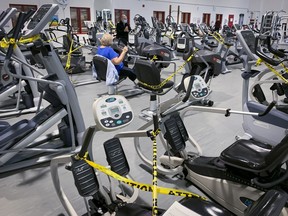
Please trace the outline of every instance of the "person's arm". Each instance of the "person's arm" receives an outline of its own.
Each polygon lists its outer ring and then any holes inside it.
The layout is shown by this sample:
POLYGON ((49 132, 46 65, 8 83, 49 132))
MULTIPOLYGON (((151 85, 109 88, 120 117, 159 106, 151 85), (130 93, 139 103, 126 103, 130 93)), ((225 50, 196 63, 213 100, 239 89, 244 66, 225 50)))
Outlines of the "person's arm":
POLYGON ((125 46, 122 51, 119 57, 116 57, 111 60, 114 65, 119 65, 124 59, 125 55, 128 51, 128 48, 125 46))

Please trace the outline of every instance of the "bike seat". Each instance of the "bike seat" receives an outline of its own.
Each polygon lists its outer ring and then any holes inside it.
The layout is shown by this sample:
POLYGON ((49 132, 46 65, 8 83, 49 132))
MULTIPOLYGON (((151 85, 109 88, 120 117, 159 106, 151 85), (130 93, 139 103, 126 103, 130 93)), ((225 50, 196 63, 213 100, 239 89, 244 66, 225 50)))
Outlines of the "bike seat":
POLYGON ((286 135, 279 144, 273 147, 271 145, 252 140, 239 140, 235 142, 221 153, 220 158, 226 165, 234 167, 251 172, 255 173, 259 173, 273 170, 280 165, 287 161, 286 157, 288 153, 288 135, 286 135))
POLYGON ((182 205, 190 209, 198 215, 208 215, 227 216, 232 216, 233 214, 227 210, 216 203, 209 201, 202 200, 198 198, 188 198, 180 201, 178 202, 182 205))

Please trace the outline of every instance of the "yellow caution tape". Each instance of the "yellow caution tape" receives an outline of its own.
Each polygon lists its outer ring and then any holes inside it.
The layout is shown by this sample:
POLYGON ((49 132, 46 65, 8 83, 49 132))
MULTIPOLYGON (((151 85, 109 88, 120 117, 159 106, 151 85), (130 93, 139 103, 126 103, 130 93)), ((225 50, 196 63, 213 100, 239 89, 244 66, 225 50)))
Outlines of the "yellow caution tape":
POLYGON ((272 71, 270 72, 272 72, 283 81, 284 81, 284 83, 288 84, 288 80, 282 76, 282 74, 277 71, 274 67, 269 64, 265 62, 264 63, 267 67, 268 68, 272 71))
MULTIPOLYGON (((282 74, 277 71, 274 67, 263 60, 264 59, 259 58, 256 63, 256 66, 258 66, 263 62, 270 71, 272 72, 283 81, 284 81, 284 83, 288 84, 288 80, 284 77, 283 78, 282 74)), ((288 73, 288 69, 284 64, 284 63, 279 64, 282 66, 286 73, 288 73)))
POLYGON ((27 44, 32 42, 41 38, 39 34, 32 37, 28 38, 21 38, 16 42, 15 38, 11 38, 7 40, 8 39, 4 38, 0 41, 0 47, 6 49, 12 44, 15 45, 16 43, 19 44, 27 44))
MULTIPOLYGON (((132 180, 124 177, 101 165, 95 163, 91 161, 84 158, 83 159, 87 164, 101 172, 115 179, 140 190, 148 192, 153 192, 153 186, 149 184, 141 183, 132 180)), ((157 186, 157 193, 160 194, 178 196, 193 198, 199 198, 203 200, 207 200, 207 198, 194 193, 182 190, 161 187, 157 186)))
POLYGON ((153 143, 153 157, 152 164, 153 162, 152 171, 152 177, 153 175, 152 183, 153 187, 152 198, 152 216, 157 216, 158 212, 157 205, 158 207, 158 201, 157 184, 157 178, 158 174, 157 169, 157 145, 156 138, 159 133, 160 135, 160 130, 159 128, 155 131, 156 130, 151 131, 151 136, 153 143))

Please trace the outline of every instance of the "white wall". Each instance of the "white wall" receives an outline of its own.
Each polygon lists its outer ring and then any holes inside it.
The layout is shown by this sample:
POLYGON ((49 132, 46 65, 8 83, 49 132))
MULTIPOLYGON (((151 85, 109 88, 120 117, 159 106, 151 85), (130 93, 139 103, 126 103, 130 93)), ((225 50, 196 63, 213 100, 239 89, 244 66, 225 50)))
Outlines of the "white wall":
POLYGON ((251 11, 255 11, 259 12, 261 16, 267 12, 268 11, 274 10, 275 11, 279 11, 283 9, 284 11, 288 12, 288 1, 286 0, 258 0, 256 1, 250 0, 249 9, 251 11))
MULTIPOLYGON (((79 7, 90 8, 91 16, 91 20, 95 20, 96 12, 95 13, 96 10, 94 6, 94 0, 81 0, 83 1, 77 0, 69 0, 69 4, 66 8, 60 7, 57 13, 57 14, 59 17, 59 19, 64 19, 62 18, 70 17, 70 7, 79 7)), ((9 6, 9 4, 21 4, 32 5, 36 5, 39 7, 38 8, 43 4, 55 3, 54 2, 53 0, 7 0, 0 0, 0 7, 2 10, 6 10, 9 6)), ((9 23, 7 27, 6 25, 6 29, 10 29, 11 27, 11 23, 9 23)))
MULTIPOLYGON (((91 20, 95 22, 96 10, 111 9, 114 21, 114 9, 126 9, 130 10, 131 24, 133 28, 133 17, 137 14, 144 16, 151 25, 151 16, 153 16, 153 11, 165 11, 165 16, 167 16, 169 12, 169 5, 172 5, 172 15, 177 21, 177 9, 179 4, 181 12, 191 12, 191 22, 202 22, 202 13, 211 13, 211 22, 215 22, 216 13, 223 14, 223 25, 227 19, 229 14, 234 14, 234 21, 239 22, 239 14, 243 13, 245 18, 244 22, 248 22, 252 12, 254 12, 254 18, 258 17, 261 21, 261 16, 268 10, 279 10, 283 9, 288 12, 288 0, 228 0, 230 1, 224 0, 81 0, 69 0, 69 4, 65 9, 61 7, 57 13, 60 19, 63 18, 70 17, 70 7, 83 7, 90 8, 91 16, 91 20)), ((46 3, 53 3, 53 0, 0 0, 0 8, 4 10, 9 7, 9 3, 14 4, 30 4, 39 6, 46 3)))
MULTIPOLYGON (((179 0, 181 1, 173 0, 120 0, 112 0, 113 4, 112 9, 112 14, 115 9, 130 9, 130 17, 132 18, 138 13, 146 18, 146 20, 150 22, 151 16, 153 16, 153 11, 165 11, 165 16, 167 16, 169 12, 169 5, 172 5, 172 15, 176 22, 177 18, 177 9, 179 4, 181 12, 191 12, 191 22, 195 22, 199 21, 202 22, 202 13, 211 13, 211 22, 215 22, 216 13, 223 14, 223 22, 228 19, 228 14, 234 14, 234 20, 238 22, 239 18, 239 14, 243 13, 245 18, 248 22, 248 12, 249 4, 250 0, 229 0, 231 1, 223 0, 179 0)), ((132 28, 134 23, 131 23, 132 28)))

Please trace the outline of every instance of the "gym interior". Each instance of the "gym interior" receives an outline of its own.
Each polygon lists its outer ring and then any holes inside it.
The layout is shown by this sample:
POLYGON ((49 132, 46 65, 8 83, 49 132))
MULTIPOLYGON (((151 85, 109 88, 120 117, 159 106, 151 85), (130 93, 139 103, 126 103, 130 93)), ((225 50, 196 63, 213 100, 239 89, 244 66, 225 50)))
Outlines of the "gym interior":
POLYGON ((229 1, 219 0, 109 0, 105 1, 95 0, 1 0, 0 6, 0 215, 11 216, 107 216, 111 215, 124 216, 152 216, 224 215, 267 216, 288 215, 288 100, 288 0, 233 0, 229 1))

